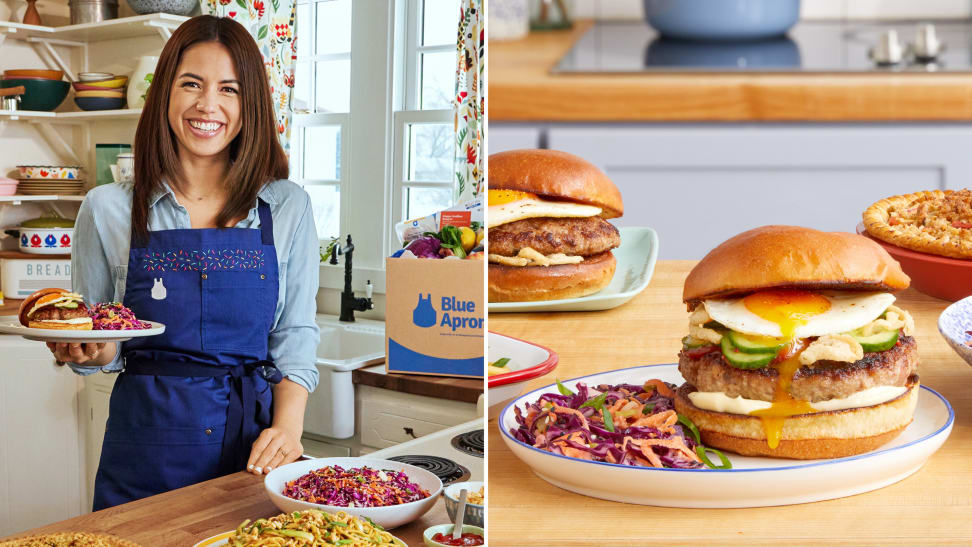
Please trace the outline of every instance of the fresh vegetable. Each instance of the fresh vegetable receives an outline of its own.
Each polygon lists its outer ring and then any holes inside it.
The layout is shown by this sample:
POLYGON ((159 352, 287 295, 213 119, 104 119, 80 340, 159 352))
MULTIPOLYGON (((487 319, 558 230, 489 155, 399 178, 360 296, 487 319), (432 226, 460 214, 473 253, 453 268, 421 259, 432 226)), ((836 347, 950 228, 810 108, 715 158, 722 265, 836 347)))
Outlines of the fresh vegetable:
POLYGON ((701 445, 696 446, 696 452, 704 464, 711 469, 731 469, 732 467, 731 463, 725 455, 721 451, 701 445), (715 454, 720 458, 721 464, 717 466, 713 464, 706 454, 706 452, 711 452, 715 454))
POLYGON ((441 247, 451 250, 454 256, 465 259, 466 253, 462 243, 462 235, 460 229, 455 226, 448 225, 442 227, 438 233, 432 232, 427 232, 423 235, 437 238, 441 243, 441 247))
POLYGON ((327 505, 345 507, 379 507, 407 503, 429 497, 429 492, 410 481, 404 472, 391 470, 380 470, 367 467, 346 469, 340 466, 326 466, 319 469, 313 470, 286 484, 282 494, 287 497, 298 500, 327 505))
POLYGON ((441 246, 441 241, 437 238, 433 236, 426 236, 414 240, 407 245, 406 249, 413 253, 417 258, 440 258, 438 253, 441 246))
POLYGON ((491 363, 490 362, 490 366, 501 368, 506 366, 510 360, 510 358, 505 357, 497 360, 491 363))
POLYGON ((856 329, 848 334, 860 343, 865 352, 875 352, 884 351, 892 348, 897 343, 899 336, 899 330, 894 330, 882 331, 869 335, 862 334, 861 329, 856 329))
POLYGON ((467 253, 475 247, 476 243, 476 233, 471 228, 467 227, 459 227, 460 234, 460 238, 462 247, 467 253))
POLYGON ((786 344, 785 340, 766 336, 756 336, 744 334, 729 330, 725 336, 729 338, 732 345, 740 351, 746 353, 768 353, 777 354, 786 344))
POLYGON ((683 349, 692 349, 702 347, 710 344, 711 343, 703 340, 697 339, 691 336, 686 336, 682 338, 683 349))
POLYGON ((730 336, 723 336, 721 343, 721 350, 726 360, 731 366, 741 369, 756 369, 761 368, 767 365, 775 359, 776 354, 772 353, 744 353, 734 346, 730 340, 730 336))
POLYGON ((558 378, 556 382, 558 389, 559 392, 563 395, 567 396, 574 395, 574 392, 573 392, 568 388, 561 383, 558 378))

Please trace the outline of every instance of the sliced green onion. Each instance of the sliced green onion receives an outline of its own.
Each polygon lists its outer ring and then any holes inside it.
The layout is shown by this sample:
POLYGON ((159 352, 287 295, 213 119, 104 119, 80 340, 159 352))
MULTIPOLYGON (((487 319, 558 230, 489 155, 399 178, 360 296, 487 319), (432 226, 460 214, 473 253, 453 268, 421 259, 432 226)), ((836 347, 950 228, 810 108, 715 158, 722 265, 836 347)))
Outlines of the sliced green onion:
POLYGON ((596 408, 600 407, 604 405, 606 401, 607 393, 605 392, 584 402, 579 408, 590 407, 596 408))
POLYGON ((508 358, 504 357, 499 359, 491 364, 491 366, 501 368, 506 366, 510 360, 510 358, 508 358))
POLYGON ((610 412, 603 403, 601 406, 602 417, 604 422, 605 429, 610 432, 615 432, 615 430, 613 422, 613 418, 610 412))
POLYGON ((384 528, 380 525, 378 524, 368 517, 364 517, 364 518, 368 523, 374 527, 379 530, 384 531, 384 528))
POLYGON ((696 452, 704 464, 711 469, 732 469, 732 464, 725 455, 716 449, 705 447, 701 444, 696 446, 696 452), (706 451, 714 453, 721 459, 721 465, 717 466, 713 464, 706 454, 706 451))
POLYGON ((561 383, 558 378, 556 382, 558 389, 558 390, 561 394, 566 396, 573 395, 574 395, 574 392, 569 389, 561 383))
POLYGON ((343 539, 335 542, 336 545, 346 545, 354 542, 354 540, 352 539, 343 539))
POLYGON ((346 523, 337 521, 328 521, 329 524, 335 526, 342 527, 346 527, 350 526, 346 523))
POLYGON ((646 415, 651 414, 654 410, 656 404, 654 403, 646 403, 642 411, 642 414, 646 415))
POLYGON ((701 444, 700 434, 699 431, 695 425, 688 417, 678 413, 678 422, 686 427, 691 432, 694 439, 697 444, 701 444))

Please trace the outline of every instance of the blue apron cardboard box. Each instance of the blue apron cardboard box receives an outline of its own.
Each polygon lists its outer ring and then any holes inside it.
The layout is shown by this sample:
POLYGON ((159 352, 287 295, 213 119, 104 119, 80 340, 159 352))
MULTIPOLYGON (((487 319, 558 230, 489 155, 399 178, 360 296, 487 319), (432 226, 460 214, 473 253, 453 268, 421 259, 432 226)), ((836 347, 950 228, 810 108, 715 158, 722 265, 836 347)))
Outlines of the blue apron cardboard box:
POLYGON ((484 330, 485 316, 484 285, 484 265, 482 260, 386 258, 386 371, 390 372, 482 378, 484 374, 484 330))

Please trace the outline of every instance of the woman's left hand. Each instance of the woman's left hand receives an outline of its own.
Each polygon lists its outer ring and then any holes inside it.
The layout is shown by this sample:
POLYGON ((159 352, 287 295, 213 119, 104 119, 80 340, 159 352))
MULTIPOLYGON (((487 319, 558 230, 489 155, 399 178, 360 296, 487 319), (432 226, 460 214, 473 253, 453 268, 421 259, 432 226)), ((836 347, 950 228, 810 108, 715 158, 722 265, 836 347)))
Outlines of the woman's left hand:
POLYGON ((279 427, 271 427, 263 430, 252 446, 251 453, 247 463, 247 471, 253 474, 259 475, 267 473, 280 466, 297 460, 303 453, 303 448, 300 442, 300 435, 279 427))

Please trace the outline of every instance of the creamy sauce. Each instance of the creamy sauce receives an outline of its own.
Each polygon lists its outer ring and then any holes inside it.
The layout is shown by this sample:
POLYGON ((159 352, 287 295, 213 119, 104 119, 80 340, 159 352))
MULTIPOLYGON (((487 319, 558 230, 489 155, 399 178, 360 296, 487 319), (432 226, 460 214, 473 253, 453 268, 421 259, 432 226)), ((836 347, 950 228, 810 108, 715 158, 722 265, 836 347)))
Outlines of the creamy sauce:
MULTIPOLYGON (((821 412, 864 407, 881 404, 894 399, 905 393, 908 388, 903 386, 876 386, 853 394, 847 397, 815 402, 811 403, 814 409, 821 412)), ((728 396, 722 392, 694 392, 687 395, 695 406, 701 409, 717 412, 723 412, 735 414, 749 414, 754 411, 770 408, 772 403, 768 401, 749 399, 738 396, 734 398, 728 396)))
POLYGON ((51 319, 39 320, 46 323, 52 323, 75 324, 80 324, 92 322, 91 317, 82 317, 80 318, 76 318, 60 320, 56 319, 51 319))

